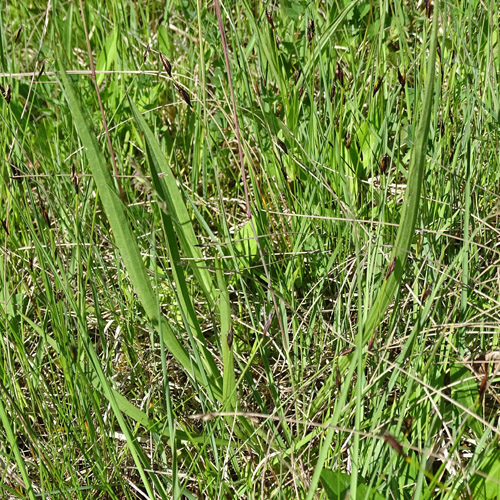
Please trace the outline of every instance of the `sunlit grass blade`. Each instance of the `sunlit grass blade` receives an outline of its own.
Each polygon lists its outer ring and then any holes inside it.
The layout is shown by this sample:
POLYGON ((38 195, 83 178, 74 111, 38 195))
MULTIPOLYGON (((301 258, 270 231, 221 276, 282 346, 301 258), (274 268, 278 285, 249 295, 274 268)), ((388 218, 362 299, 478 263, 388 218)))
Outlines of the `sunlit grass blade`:
POLYGON ((371 307, 363 328, 363 343, 365 343, 372 337, 375 330, 379 325, 386 310, 400 284, 411 247, 418 213, 425 168, 425 163, 433 100, 435 89, 435 74, 439 17, 439 1, 434 7, 432 33, 430 41, 429 54, 422 111, 411 156, 411 161, 408 174, 407 185, 398 231, 387 271, 382 278, 384 282, 374 302, 371 307))
POLYGON ((200 268, 201 255, 188 211, 176 184, 176 180, 168 166, 157 140, 132 101, 129 101, 136 122, 141 132, 146 137, 146 146, 154 189, 160 203, 160 213, 174 280, 176 284, 176 294, 188 333, 194 335, 198 341, 193 346, 195 357, 199 355, 198 366, 201 370, 201 361, 211 377, 220 386, 220 375, 212 356, 206 348, 206 344, 186 281, 183 268, 180 264, 181 259, 177 245, 177 237, 181 244, 181 248, 190 259, 196 259, 191 266, 198 282, 208 298, 209 305, 213 307, 215 292, 211 279, 204 262, 200 268))
MULTIPOLYGON (((169 350, 188 373, 201 383, 203 378, 199 370, 173 332, 165 318, 159 314, 158 299, 153 290, 138 248, 136 239, 130 228, 124 208, 119 196, 115 190, 111 176, 106 166, 104 157, 98 146, 95 138, 91 133, 72 87, 63 69, 60 78, 69 104, 71 109, 75 126, 81 140, 99 192, 100 198, 112 229, 115 242, 123 259, 132 284, 146 313, 148 318, 157 329, 164 337, 165 344, 169 350)), ((221 396, 221 392, 216 380, 213 379, 209 382, 214 393, 221 396)))
POLYGON ((184 257, 188 258, 192 270, 209 303, 209 307, 213 307, 216 295, 213 281, 206 267, 206 263, 198 245, 198 240, 195 234, 190 215, 177 184, 176 178, 173 174, 156 138, 134 103, 129 99, 130 104, 134 118, 141 132, 145 137, 156 193, 167 206, 168 213, 171 215, 184 257), (161 180, 158 174, 162 175, 161 180))

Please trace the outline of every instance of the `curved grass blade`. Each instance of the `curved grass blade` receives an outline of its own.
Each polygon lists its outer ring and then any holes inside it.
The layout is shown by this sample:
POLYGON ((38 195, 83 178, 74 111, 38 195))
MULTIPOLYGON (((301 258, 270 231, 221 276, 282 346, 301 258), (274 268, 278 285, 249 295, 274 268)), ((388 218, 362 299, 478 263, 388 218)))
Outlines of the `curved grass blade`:
POLYGON ((426 148, 429 131, 434 88, 439 10, 439 2, 436 2, 434 10, 434 18, 431 37, 427 70, 426 88, 424 97, 423 110, 416 134, 416 139, 410 164, 404 202, 399 226, 389 265, 388 271, 384 277, 384 282, 370 311, 364 325, 363 332, 363 340, 364 344, 371 338, 400 284, 414 235, 414 231, 416 222, 425 167, 426 148))
POLYGON ((216 291, 211 277, 205 266, 205 261, 198 245, 198 241, 195 234, 190 215, 177 184, 176 179, 171 170, 156 138, 139 111, 129 98, 132 113, 140 131, 144 134, 148 151, 156 194, 166 203, 168 212, 172 217, 183 254, 188 258, 193 272, 205 295, 211 308, 215 305, 216 291), (158 176, 161 172, 162 176, 161 183, 158 176))
MULTIPOLYGON (((370 311, 362 332, 362 341, 364 345, 372 336, 395 293, 400 283, 412 241, 418 211, 423 174, 427 139, 429 130, 434 83, 439 13, 439 2, 436 2, 434 9, 434 17, 430 45, 430 54, 427 68, 426 91, 425 90, 423 112, 420 120, 410 166, 407 187, 401 219, 390 263, 391 272, 386 275, 384 283, 370 311)), ((308 492, 307 499, 312 499, 316 490, 334 435, 330 428, 321 447, 316 465, 308 492)), ((339 366, 342 373, 348 368, 347 381, 351 377, 357 364, 352 355, 341 358, 339 366)), ((339 408, 337 404, 332 421, 334 422, 339 408)))
MULTIPOLYGON (((159 312, 157 297, 154 292, 139 251, 136 239, 130 228, 122 202, 114 187, 113 182, 102 153, 93 134, 91 133, 69 80, 65 72, 61 69, 60 78, 74 119, 74 123, 82 143, 97 186, 102 204, 112 230, 115 242, 119 250, 130 278, 133 287, 136 292, 148 318, 162 336, 168 349, 185 370, 202 385, 203 376, 196 365, 196 361, 192 359, 177 338, 164 317, 159 312)), ((221 390, 216 381, 212 379, 208 381, 217 399, 222 398, 221 390)))
POLYGON ((180 256, 177 241, 178 237, 183 253, 190 258, 198 259, 192 267, 194 274, 208 299, 209 306, 213 308, 215 292, 210 276, 205 268, 200 268, 197 264, 202 258, 189 214, 187 210, 173 175, 169 168, 158 142, 133 102, 129 101, 136 122, 141 132, 146 137, 146 147, 155 194, 160 202, 160 215, 162 220, 173 277, 176 284, 176 295, 188 334, 196 337, 197 342, 193 342, 193 349, 197 357, 198 367, 206 369, 213 380, 217 381, 217 385, 221 386, 220 374, 212 356, 206 348, 205 341, 187 285, 183 269, 180 263, 180 256))

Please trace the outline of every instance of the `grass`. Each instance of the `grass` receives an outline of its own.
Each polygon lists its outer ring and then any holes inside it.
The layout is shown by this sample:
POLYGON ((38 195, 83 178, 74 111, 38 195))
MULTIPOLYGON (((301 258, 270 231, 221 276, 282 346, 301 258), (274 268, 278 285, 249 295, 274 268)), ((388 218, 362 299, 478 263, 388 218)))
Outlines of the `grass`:
POLYGON ((493 499, 500 497, 499 398, 500 349, 499 240, 499 15, 495 3, 463 2, 418 3, 361 1, 254 3, 150 2, 146 5, 116 2, 22 3, 0 8, 1 159, 0 350, 0 492, 2 498, 139 499, 230 498, 297 499, 458 498, 493 499))

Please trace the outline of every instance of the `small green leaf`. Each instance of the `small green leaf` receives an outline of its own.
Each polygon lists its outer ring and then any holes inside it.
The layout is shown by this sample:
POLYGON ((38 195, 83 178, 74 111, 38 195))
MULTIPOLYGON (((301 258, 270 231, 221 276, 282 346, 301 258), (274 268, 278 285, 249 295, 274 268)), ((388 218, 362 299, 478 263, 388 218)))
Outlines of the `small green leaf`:
POLYGON ((237 252, 242 259, 249 264, 258 256, 258 247, 253 232, 250 222, 248 222, 234 235, 234 247, 237 252))
MULTIPOLYGON (((117 49, 118 31, 116 27, 115 27, 112 32, 109 36, 106 42, 104 49, 102 50, 97 62, 96 71, 109 71, 115 61, 117 54, 117 49)), ((99 73, 96 78, 98 86, 101 85, 105 77, 105 73, 99 73)))
POLYGON ((286 0, 282 2, 282 8, 286 17, 288 17, 293 20, 298 20, 305 10, 307 6, 306 2, 302 2, 286 0))
POLYGON ((348 492, 350 484, 350 476, 347 474, 327 469, 323 469, 320 476, 320 480, 327 494, 329 500, 338 499, 344 499, 348 492))
MULTIPOLYGON (((343 500, 348 498, 351 476, 345 473, 338 471, 334 471, 327 469, 323 469, 320 476, 320 480, 327 494, 328 500, 343 500)), ((357 490, 357 498, 376 500, 382 500, 385 498, 378 493, 374 488, 370 488, 358 479, 357 490)))
MULTIPOLYGON (((470 371, 463 365, 457 363, 452 365, 450 371, 450 385, 452 389, 452 398, 462 405, 470 409, 474 409, 478 400, 478 384, 474 378, 471 375, 470 371)), ((468 415, 468 424, 478 438, 483 434, 483 430, 479 421, 468 415)), ((457 408, 453 404, 453 409, 461 413, 461 410, 457 408)), ((461 421, 459 417, 456 421, 461 421)))

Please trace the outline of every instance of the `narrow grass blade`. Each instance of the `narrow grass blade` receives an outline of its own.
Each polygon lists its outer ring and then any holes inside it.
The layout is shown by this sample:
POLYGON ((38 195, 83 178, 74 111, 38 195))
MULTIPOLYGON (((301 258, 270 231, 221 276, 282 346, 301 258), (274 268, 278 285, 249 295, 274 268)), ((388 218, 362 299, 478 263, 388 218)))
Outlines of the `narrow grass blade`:
POLYGON ((220 293, 220 302, 219 306, 221 323, 221 345, 224 369, 223 376, 223 397, 224 411, 228 412, 236 410, 237 400, 235 375, 234 370, 234 359, 232 346, 233 344, 233 335, 231 323, 231 317, 229 300, 229 296, 222 272, 221 268, 218 267, 217 276, 220 293))
POLYGON ((13 453, 22 478, 26 488, 27 497, 33 500, 35 500, 35 495, 25 466, 25 462, 20 452, 17 441, 15 436, 3 402, 3 398, 0 398, 0 421, 1 421, 10 447, 13 453))
POLYGON ((439 13, 439 2, 436 2, 434 9, 434 17, 431 37, 427 70, 426 86, 423 105, 423 110, 418 127, 409 170, 407 184, 401 218, 396 239, 392 253, 388 271, 377 297, 370 310, 364 326, 363 339, 364 344, 372 337, 396 291, 399 287, 414 235, 414 230, 418 212, 425 165, 425 161, 432 106, 435 84, 435 75, 436 55, 439 13))

